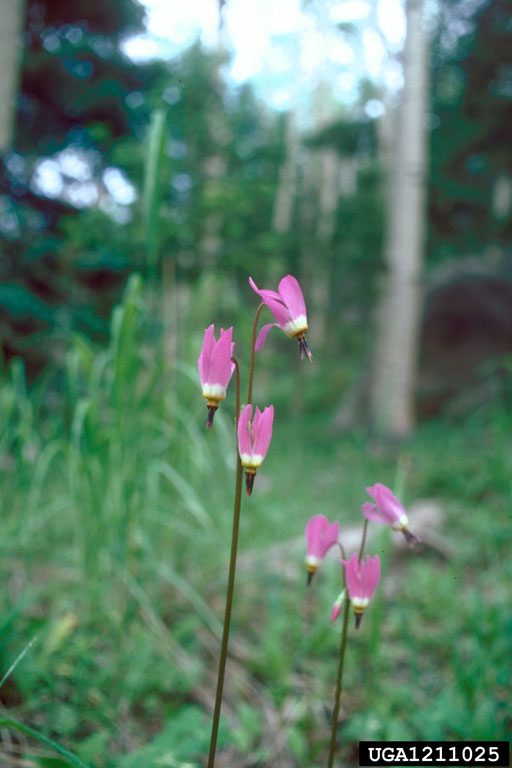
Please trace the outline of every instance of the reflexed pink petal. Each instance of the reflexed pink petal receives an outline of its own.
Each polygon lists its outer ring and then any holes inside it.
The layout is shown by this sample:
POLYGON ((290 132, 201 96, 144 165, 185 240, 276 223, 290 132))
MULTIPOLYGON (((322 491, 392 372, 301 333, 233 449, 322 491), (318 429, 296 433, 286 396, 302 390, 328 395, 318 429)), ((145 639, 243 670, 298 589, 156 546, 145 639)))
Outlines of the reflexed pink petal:
POLYGON ((212 356, 208 378, 208 383, 220 384, 226 387, 231 377, 233 367, 231 361, 232 345, 232 327, 220 335, 220 339, 216 343, 212 356))
POLYGON ((319 513, 311 518, 306 525, 305 534, 307 545, 307 555, 315 557, 319 559, 323 558, 321 542, 323 533, 329 526, 327 517, 319 513))
POLYGON ((204 332, 202 348, 198 361, 198 365, 200 380, 202 386, 208 381, 208 377, 212 353, 215 345, 214 330, 214 326, 212 323, 204 332))
POLYGON ((337 619, 341 612, 343 605, 343 603, 339 604, 335 603, 333 606, 330 619, 332 623, 333 622, 337 619))
POLYGON ((302 315, 306 316, 306 307, 303 295, 299 284, 295 277, 288 275, 279 282, 279 293, 283 301, 288 308, 292 319, 302 315))
POLYGON ((401 503, 391 491, 389 488, 382 484, 378 483, 374 487, 375 499, 380 510, 394 522, 398 520, 405 513, 405 509, 401 503))
POLYGON ((281 302, 281 298, 278 292, 267 289, 258 289, 251 276, 249 278, 249 282, 254 291, 259 294, 262 299, 266 302, 267 299, 275 299, 281 302))
POLYGON ((252 453, 252 445, 248 427, 252 412, 252 405, 246 405, 242 410, 239 418, 237 431, 238 433, 238 437, 239 453, 251 455, 252 453))
POLYGON ((339 534, 339 522, 335 521, 329 526, 324 530, 322 538, 322 546, 323 552, 322 557, 324 557, 327 553, 330 548, 335 545, 338 540, 339 534))
POLYGON ((355 552, 348 561, 344 561, 346 572, 346 580, 350 598, 352 599, 361 595, 361 583, 359 571, 357 554, 355 552))
POLYGON ((255 351, 258 351, 264 346, 268 333, 272 327, 278 327, 278 323, 271 323, 266 325, 261 328, 256 340, 255 345, 255 351))
POLYGON ((371 598, 376 588, 380 581, 381 576, 380 567, 380 560, 378 556, 371 558, 367 554, 366 561, 367 568, 365 590, 365 597, 371 598))
POLYGON ((254 436, 254 441, 253 454, 265 457, 268 450, 272 435, 272 429, 274 414, 274 408, 273 405, 269 407, 266 407, 258 420, 258 423, 256 427, 256 415, 253 422, 254 436))
POLYGON ((290 313, 284 304, 280 295, 273 291, 265 289, 258 289, 251 277, 249 279, 251 286, 260 296, 264 304, 268 306, 279 326, 282 327, 288 323, 291 319, 290 313))
POLYGON ((361 511, 364 517, 371 521, 381 523, 386 523, 387 521, 383 517, 376 505, 369 502, 364 502, 361 507, 361 511))

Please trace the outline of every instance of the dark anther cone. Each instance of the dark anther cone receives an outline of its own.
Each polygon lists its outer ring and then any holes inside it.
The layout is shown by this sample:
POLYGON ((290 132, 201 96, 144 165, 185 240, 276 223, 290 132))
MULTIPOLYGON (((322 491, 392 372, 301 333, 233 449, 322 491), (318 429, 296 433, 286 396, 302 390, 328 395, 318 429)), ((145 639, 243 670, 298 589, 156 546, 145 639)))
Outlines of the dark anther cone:
POLYGON ((408 546, 412 549, 414 549, 416 545, 420 540, 415 536, 406 528, 405 527, 402 531, 406 539, 408 546))
POLYGON ((307 586, 310 586, 311 583, 314 575, 314 572, 312 571, 308 571, 307 576, 307 586))
POLYGON ((305 335, 298 337, 300 352, 300 357, 302 361, 305 353, 311 363, 312 361, 312 355, 307 341, 305 335))
POLYGON ((206 425, 208 430, 210 430, 213 424, 213 422, 214 416, 218 406, 210 405, 207 406, 208 412, 208 416, 206 425))
POLYGON ((355 628, 358 629, 361 623, 361 622, 363 615, 362 613, 356 613, 355 616, 355 628))
POLYGON ((246 484, 246 491, 248 496, 250 496, 252 492, 256 473, 257 472, 253 471, 246 470, 245 474, 246 484))

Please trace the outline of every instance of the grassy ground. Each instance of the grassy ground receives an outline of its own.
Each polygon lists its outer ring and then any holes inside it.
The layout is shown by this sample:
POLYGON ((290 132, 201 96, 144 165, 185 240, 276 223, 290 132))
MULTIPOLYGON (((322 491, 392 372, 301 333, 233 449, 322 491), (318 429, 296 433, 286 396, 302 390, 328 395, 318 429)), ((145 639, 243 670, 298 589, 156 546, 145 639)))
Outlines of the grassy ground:
MULTIPOLYGON (((177 376, 162 369, 155 347, 145 342, 148 317, 136 279, 114 316, 111 347, 99 352, 78 336, 71 341, 64 382, 47 380, 27 394, 21 367, 12 366, 1 387, 0 481, 2 492, 0 674, 34 641, 0 690, 5 713, 45 733, 97 768, 189 767, 201 765, 208 745, 229 548, 234 462, 233 401, 224 404, 211 435, 204 433, 205 412, 193 362, 181 365, 177 376)), ((323 767, 326 761, 340 624, 329 624, 330 608, 339 590, 340 574, 335 560, 326 563, 307 592, 301 539, 307 518, 320 511, 350 529, 359 523, 365 485, 380 481, 395 487, 408 506, 419 499, 433 499, 442 511, 434 532, 442 544, 412 555, 392 547, 393 532, 377 527, 371 546, 383 559, 383 581, 358 633, 350 632, 340 730, 340 765, 356 765, 358 739, 503 739, 510 735, 511 538, 511 415, 488 406, 455 426, 444 422, 425 424, 406 445, 384 451, 361 434, 342 438, 332 436, 330 416, 321 411, 292 419, 285 405, 284 378, 278 379, 274 439, 252 497, 243 504, 234 620, 218 766, 323 767)), ((3 729, 0 765, 66 765, 32 739, 3 729)), ((266 403, 271 401, 272 377, 262 371, 266 403)), ((200 346, 200 334, 195 334, 190 347, 200 346)))

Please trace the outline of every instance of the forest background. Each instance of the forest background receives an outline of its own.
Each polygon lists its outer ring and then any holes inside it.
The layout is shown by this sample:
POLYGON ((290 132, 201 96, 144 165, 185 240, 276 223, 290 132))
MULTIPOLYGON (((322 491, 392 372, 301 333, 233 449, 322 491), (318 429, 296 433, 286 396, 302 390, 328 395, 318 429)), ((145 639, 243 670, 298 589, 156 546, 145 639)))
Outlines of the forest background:
MULTIPOLYGON (((511 227, 512 175, 510 144, 512 69, 509 10, 505 1, 441 0, 430 23, 423 81, 429 84, 422 122, 425 143, 423 243, 415 296, 418 327, 412 348, 415 371, 406 395, 413 407, 405 428, 396 431, 374 392, 383 318, 376 309, 390 290, 389 233, 397 214, 393 180, 405 149, 398 139, 402 102, 365 77, 351 106, 338 104, 326 78, 309 95, 310 121, 269 108, 248 84, 235 87, 224 77, 229 57, 221 33, 215 50, 195 44, 170 61, 134 62, 122 52, 123 41, 143 28, 144 10, 131 0, 84 0, 79 7, 59 0, 30 0, 2 25, 3 89, 21 47, 17 96, 2 100, 0 184, 0 333, 2 341, 0 468, 2 519, 0 674, 29 648, 0 688, 0 701, 7 714, 54 739, 97 768, 201 764, 208 742, 229 546, 234 458, 233 401, 225 403, 209 436, 195 367, 205 326, 234 327, 238 353, 247 360, 255 299, 247 280, 272 288, 287 272, 298 276, 306 298, 314 365, 299 364, 285 336, 270 338, 257 360, 257 401, 277 408, 274 438, 257 491, 243 509, 240 562, 222 736, 224 765, 324 766, 339 636, 328 618, 340 579, 335 563, 327 563, 311 593, 305 589, 303 531, 310 514, 321 511, 353 533, 367 485, 384 481, 403 499, 426 547, 414 557, 400 549, 388 531, 376 531, 369 545, 384 560, 382 588, 349 650, 340 731, 342 762, 356 765, 358 739, 503 739, 510 735, 511 535, 510 373, 512 345, 511 227)), ((67 765, 30 738, 3 728, 0 765, 67 765)), ((343 23, 334 32, 358 49, 358 26, 343 23)))

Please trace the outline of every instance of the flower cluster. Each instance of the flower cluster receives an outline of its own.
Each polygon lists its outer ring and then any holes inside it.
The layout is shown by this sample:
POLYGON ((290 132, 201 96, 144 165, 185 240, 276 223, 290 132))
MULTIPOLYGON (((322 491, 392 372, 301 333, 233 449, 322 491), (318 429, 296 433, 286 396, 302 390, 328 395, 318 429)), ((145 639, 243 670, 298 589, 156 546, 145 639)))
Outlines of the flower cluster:
MULTIPOLYGON (((198 362, 199 376, 208 411, 207 428, 211 430, 215 413, 221 403, 226 397, 227 389, 236 365, 233 355, 235 345, 232 339, 233 328, 221 329, 219 339, 215 339, 215 329, 213 323, 204 332, 203 343, 198 362)), ((292 275, 288 275, 280 281, 278 291, 257 288, 252 278, 248 278, 250 285, 273 314, 276 322, 265 325, 261 330, 255 343, 253 353, 260 350, 263 346, 270 328, 277 325, 289 336, 298 339, 301 357, 305 354, 311 361, 312 357, 305 335, 308 328, 305 301, 298 281, 292 275)), ((274 411, 273 405, 266 407, 262 412, 256 407, 252 421, 252 406, 249 402, 237 416, 238 449, 242 465, 245 469, 247 495, 251 494, 256 472, 266 455, 271 440, 274 411)))
MULTIPOLYGON (((309 585, 327 553, 333 546, 338 545, 342 553, 341 562, 343 566, 345 587, 334 603, 331 614, 331 621, 335 621, 342 611, 347 595, 354 610, 356 626, 358 629, 364 611, 368 605, 381 579, 380 560, 378 556, 363 558, 362 548, 359 556, 354 552, 349 559, 345 559, 343 547, 339 541, 339 522, 330 523, 324 515, 319 514, 312 517, 306 525, 305 534, 307 545, 306 559, 305 559, 309 585)), ((369 520, 389 525, 395 530, 402 531, 411 546, 418 540, 408 529, 408 519, 404 507, 389 488, 380 483, 365 489, 376 503, 366 502, 362 504, 361 510, 364 517, 369 520)))

